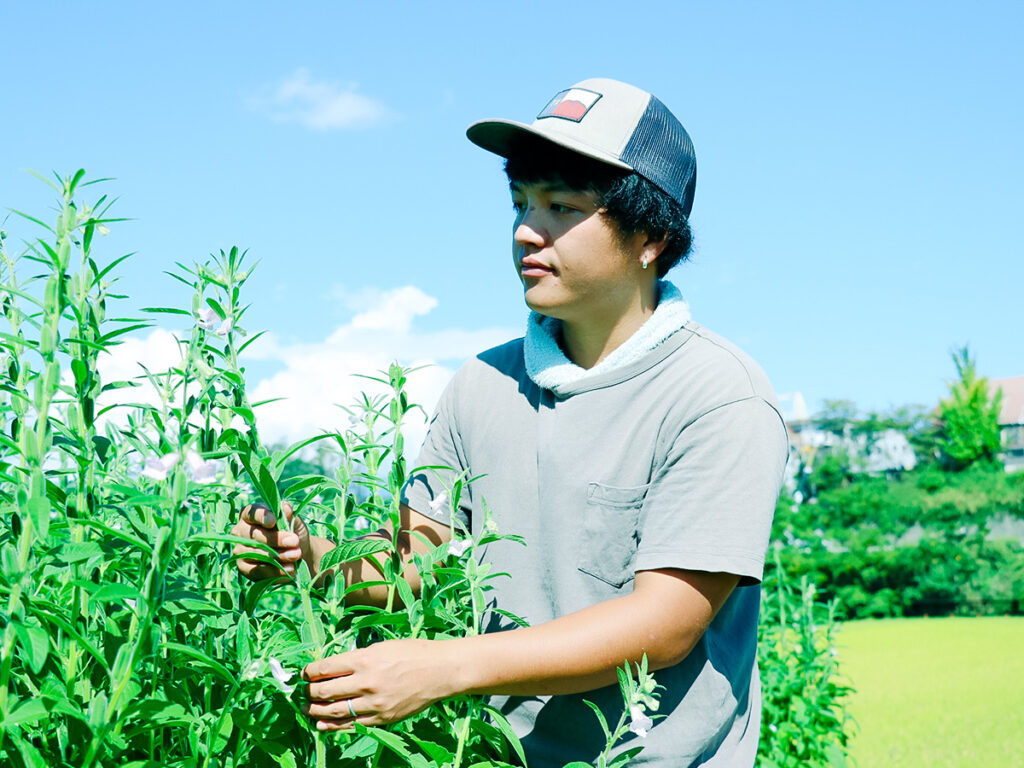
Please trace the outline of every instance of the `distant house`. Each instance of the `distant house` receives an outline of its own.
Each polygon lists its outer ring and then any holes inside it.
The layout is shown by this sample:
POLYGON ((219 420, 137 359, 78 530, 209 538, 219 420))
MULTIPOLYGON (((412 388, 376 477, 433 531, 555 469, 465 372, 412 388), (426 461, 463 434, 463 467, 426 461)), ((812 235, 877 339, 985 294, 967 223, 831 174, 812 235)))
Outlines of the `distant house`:
POLYGON ((787 421, 791 450, 791 462, 794 458, 806 465, 812 464, 814 455, 823 452, 843 451, 848 458, 851 472, 865 472, 873 474, 911 470, 917 465, 917 457, 905 434, 895 429, 886 429, 870 435, 863 434, 852 434, 849 427, 842 436, 820 428, 812 419, 787 421))
POLYGON ((1015 471, 1024 470, 1024 376, 989 380, 989 386, 992 393, 1002 390, 1002 399, 999 420, 1002 448, 1001 457, 1006 471, 1015 471))

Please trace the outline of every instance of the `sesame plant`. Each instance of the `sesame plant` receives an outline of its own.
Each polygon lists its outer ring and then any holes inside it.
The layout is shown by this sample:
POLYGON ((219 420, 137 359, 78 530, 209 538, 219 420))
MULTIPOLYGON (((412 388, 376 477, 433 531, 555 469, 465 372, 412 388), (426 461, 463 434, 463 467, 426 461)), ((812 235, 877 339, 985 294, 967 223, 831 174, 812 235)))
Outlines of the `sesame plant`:
POLYGON ((766 768, 844 768, 850 764, 849 743, 854 723, 847 710, 853 688, 840 674, 835 637, 837 626, 835 601, 824 604, 817 599, 817 590, 805 574, 797 586, 788 580, 776 547, 774 567, 767 570, 759 631, 759 658, 763 695, 763 717, 757 764, 766 768))
MULTIPOLYGON (((297 675, 304 664, 338 652, 390 638, 442 639, 479 633, 491 571, 474 552, 503 535, 488 524, 478 536, 454 529, 452 542, 416 558, 423 590, 415 597, 401 576, 401 559, 392 542, 359 534, 398 520, 399 491, 408 476, 401 426, 412 410, 405 391, 407 370, 397 365, 371 379, 379 394, 365 394, 350 409, 350 427, 271 450, 260 440, 256 417, 260 404, 249 401, 240 356, 259 335, 246 333, 242 290, 250 272, 244 254, 233 248, 192 266, 180 264, 171 276, 192 293, 189 308, 151 307, 145 313, 178 321, 189 329, 178 337, 182 360, 164 371, 146 370, 127 382, 103 380, 102 359, 127 334, 149 327, 151 320, 117 316, 116 268, 127 255, 103 263, 94 246, 114 222, 106 196, 82 203, 94 184, 80 172, 48 182, 59 196, 53 222, 18 213, 41 234, 16 249, 0 236, 0 551, 0 765, 18 768, 117 766, 123 768, 238 766, 495 767, 525 762, 520 744, 501 714, 476 695, 446 700, 399 724, 330 735, 317 732, 303 712, 306 692, 297 675), (277 512, 285 499, 316 533, 341 543, 325 558, 324 567, 376 555, 389 600, 382 609, 348 605, 344 580, 314 580, 303 563, 294 574, 251 584, 238 577, 231 548, 242 541, 227 533, 245 505, 259 499, 277 512), (288 462, 313 446, 329 457, 330 471, 283 478, 288 462)), ((622 766, 637 750, 611 759, 612 747, 631 731, 643 736, 656 702, 654 681, 643 665, 619 675, 628 710, 613 729, 598 710, 609 744, 600 765, 622 766)), ((451 486, 444 501, 456 507, 468 477, 451 486)))

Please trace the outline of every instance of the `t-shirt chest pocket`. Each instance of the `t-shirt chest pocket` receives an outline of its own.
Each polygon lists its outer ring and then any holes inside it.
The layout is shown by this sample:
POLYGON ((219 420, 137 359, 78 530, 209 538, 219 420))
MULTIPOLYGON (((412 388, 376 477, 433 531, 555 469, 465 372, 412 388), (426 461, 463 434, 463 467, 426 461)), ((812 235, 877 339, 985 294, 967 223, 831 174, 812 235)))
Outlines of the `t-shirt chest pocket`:
POLYGON ((578 569, 615 587, 620 587, 634 577, 633 567, 639 539, 638 525, 640 512, 648 486, 617 487, 591 482, 587 488, 587 501, 581 528, 582 534, 577 560, 578 569))

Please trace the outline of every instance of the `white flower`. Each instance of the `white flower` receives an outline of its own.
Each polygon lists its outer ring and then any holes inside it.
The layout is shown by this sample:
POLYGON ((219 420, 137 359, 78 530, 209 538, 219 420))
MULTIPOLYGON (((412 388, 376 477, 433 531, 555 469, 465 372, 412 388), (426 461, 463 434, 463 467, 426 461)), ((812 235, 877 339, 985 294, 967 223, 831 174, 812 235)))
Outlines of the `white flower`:
POLYGON ((448 500, 448 496, 447 492, 443 492, 429 502, 429 507, 433 513, 437 514, 447 509, 448 500))
POLYGON ((366 518, 361 516, 356 518, 353 525, 356 530, 366 530, 370 528, 370 521, 366 518))
POLYGON ((232 330, 233 326, 233 319, 229 317, 224 319, 224 320, 215 331, 216 335, 224 336, 232 330))
POLYGON ((637 705, 630 706, 630 714, 631 720, 629 730, 641 738, 645 738, 653 724, 652 719, 645 714, 643 708, 637 705))
POLYGON ((157 481, 162 481, 166 479, 168 474, 177 464, 180 457, 177 453, 171 452, 160 458, 147 458, 145 466, 141 473, 142 476, 157 481))
POLYGON ((204 330, 212 330, 219 318, 215 310, 209 307, 206 307, 198 311, 197 320, 197 326, 204 330))
POLYGON ((219 468, 218 463, 212 460, 204 460, 195 451, 191 451, 186 454, 186 459, 193 476, 194 481, 201 484, 208 484, 215 481, 217 473, 219 468))
POLYGON ((288 685, 288 681, 294 676, 294 673, 286 671, 277 659, 271 657, 269 660, 269 667, 273 677, 283 692, 290 695, 294 690, 294 686, 288 685))
POLYGON ((448 553, 457 558, 462 556, 468 549, 472 543, 472 539, 453 539, 448 546, 448 553))
POLYGON ((103 236, 109 235, 110 231, 106 226, 101 224, 97 226, 97 231, 103 236))

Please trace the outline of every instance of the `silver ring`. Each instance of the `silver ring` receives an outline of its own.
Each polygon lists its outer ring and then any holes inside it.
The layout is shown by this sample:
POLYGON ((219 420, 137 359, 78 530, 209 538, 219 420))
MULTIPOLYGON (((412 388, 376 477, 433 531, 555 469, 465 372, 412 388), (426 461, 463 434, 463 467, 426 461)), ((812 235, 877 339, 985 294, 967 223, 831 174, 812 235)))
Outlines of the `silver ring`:
POLYGON ((354 709, 351 698, 346 700, 350 714, 353 719, 357 718, 357 714, 354 709))

